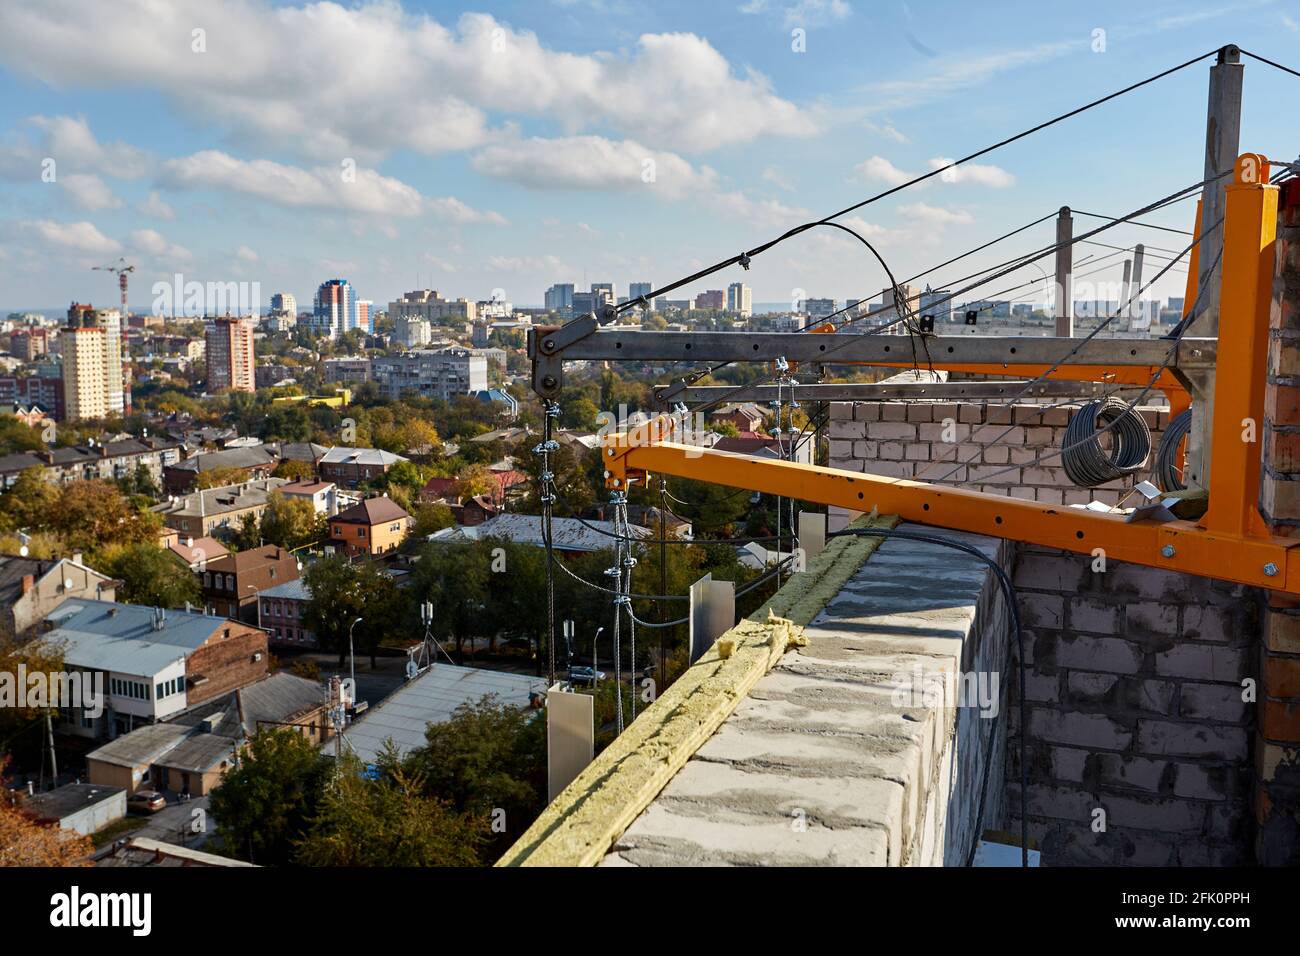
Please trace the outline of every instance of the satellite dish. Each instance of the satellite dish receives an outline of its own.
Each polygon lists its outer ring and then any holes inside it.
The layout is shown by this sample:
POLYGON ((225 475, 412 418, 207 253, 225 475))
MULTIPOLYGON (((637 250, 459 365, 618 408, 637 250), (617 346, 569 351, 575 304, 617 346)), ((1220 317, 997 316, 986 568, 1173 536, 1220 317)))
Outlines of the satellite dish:
POLYGON ((25 557, 29 554, 29 549, 27 545, 22 545, 19 550, 20 556, 25 557))
POLYGON ((413 679, 418 673, 419 669, 414 660, 408 660, 405 670, 406 676, 409 679, 413 679))
POLYGON ((64 582, 64 586, 65 590, 71 590, 74 586, 74 582, 71 578, 67 578, 64 582))

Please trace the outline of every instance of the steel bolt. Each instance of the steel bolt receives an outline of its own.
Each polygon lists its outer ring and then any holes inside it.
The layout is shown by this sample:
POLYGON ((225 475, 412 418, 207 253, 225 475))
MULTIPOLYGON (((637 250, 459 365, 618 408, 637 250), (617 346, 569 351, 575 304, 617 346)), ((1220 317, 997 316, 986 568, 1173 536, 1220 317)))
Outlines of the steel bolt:
POLYGON ((1172 558, 1175 554, 1175 550, 1174 546, 1166 544, 1161 549, 1161 555, 1166 558, 1172 558))

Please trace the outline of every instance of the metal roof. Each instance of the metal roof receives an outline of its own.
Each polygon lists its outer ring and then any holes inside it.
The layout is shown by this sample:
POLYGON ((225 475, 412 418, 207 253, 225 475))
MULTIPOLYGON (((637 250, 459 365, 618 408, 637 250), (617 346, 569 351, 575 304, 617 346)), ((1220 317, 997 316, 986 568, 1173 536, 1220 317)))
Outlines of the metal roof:
POLYGON ((546 680, 537 677, 438 663, 394 692, 380 703, 366 711, 344 734, 352 749, 364 762, 372 762, 377 758, 386 740, 391 740, 402 754, 424 745, 427 724, 448 722, 459 705, 476 702, 487 694, 496 695, 503 703, 523 708, 528 706, 531 693, 546 690, 546 680))
MULTIPOLYGON (((511 513, 500 513, 475 526, 455 526, 440 530, 429 536, 428 540, 441 543, 479 540, 495 537, 544 548, 542 533, 542 520, 540 516, 511 513)), ((612 522, 595 520, 583 523, 574 518, 554 517, 552 521, 553 543, 557 550, 576 552, 591 552, 614 548, 616 536, 612 522)), ((654 534, 650 529, 632 524, 629 528, 632 537, 647 538, 654 534)))
POLYGON ((407 460, 401 456, 384 450, 369 448, 340 447, 330 448, 320 459, 321 464, 331 464, 379 465, 388 466, 407 460))
POLYGON ((275 598, 307 601, 311 599, 311 593, 303 579, 297 578, 263 590, 258 594, 261 599, 275 598))
POLYGON ((45 642, 62 644, 65 663, 78 667, 152 677, 168 665, 184 658, 201 646, 219 629, 232 624, 227 618, 184 611, 165 610, 160 628, 155 628, 155 608, 86 599, 75 599, 64 602, 44 619, 55 626, 40 638, 45 642))

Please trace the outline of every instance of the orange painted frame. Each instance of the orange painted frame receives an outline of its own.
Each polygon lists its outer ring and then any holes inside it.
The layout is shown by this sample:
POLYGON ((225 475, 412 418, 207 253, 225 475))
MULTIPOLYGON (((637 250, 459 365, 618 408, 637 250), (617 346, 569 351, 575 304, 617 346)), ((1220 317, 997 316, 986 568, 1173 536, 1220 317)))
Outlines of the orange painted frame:
POLYGON ((1219 349, 1217 361, 1209 510, 1200 521, 1129 521, 1126 516, 1051 505, 905 479, 891 479, 852 471, 725 453, 658 439, 673 426, 667 418, 633 432, 608 435, 601 446, 607 487, 621 491, 657 472, 861 511, 875 510, 918 523, 985 534, 1087 554, 1103 551, 1108 558, 1300 594, 1300 540, 1269 536, 1257 508, 1271 290, 1278 190, 1268 183, 1268 160, 1255 153, 1238 158, 1233 184, 1227 186, 1219 349), (1218 382, 1231 383, 1231 389, 1217 389, 1218 382))

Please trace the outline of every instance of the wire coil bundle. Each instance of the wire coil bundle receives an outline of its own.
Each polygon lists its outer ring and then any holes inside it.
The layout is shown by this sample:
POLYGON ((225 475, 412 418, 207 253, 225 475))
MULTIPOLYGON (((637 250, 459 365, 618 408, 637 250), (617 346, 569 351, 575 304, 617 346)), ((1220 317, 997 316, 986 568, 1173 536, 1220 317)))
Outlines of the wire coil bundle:
POLYGON ((1183 490, 1186 486, 1182 480, 1178 457, 1179 448, 1190 431, 1193 413, 1188 409, 1173 418, 1165 429, 1157 449, 1154 470, 1157 483, 1163 491, 1168 492, 1183 490))
POLYGON ((1143 418, 1125 402, 1113 397, 1084 404, 1071 420, 1066 430, 1061 453, 1062 464, 1070 480, 1078 486, 1090 488, 1134 474, 1146 462, 1151 450, 1150 432, 1143 418), (1108 454, 1102 446, 1098 436, 1103 430, 1111 435, 1111 448, 1108 454))

